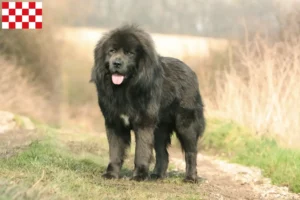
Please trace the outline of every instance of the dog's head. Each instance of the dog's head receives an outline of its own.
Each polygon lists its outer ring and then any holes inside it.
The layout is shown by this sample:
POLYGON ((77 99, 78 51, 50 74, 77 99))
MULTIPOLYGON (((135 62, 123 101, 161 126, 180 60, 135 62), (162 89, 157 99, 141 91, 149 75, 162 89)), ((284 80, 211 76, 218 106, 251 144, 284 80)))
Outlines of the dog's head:
POLYGON ((106 76, 110 76, 112 84, 116 85, 120 85, 124 84, 132 79, 140 79, 142 75, 146 76, 151 76, 153 72, 152 72, 158 65, 158 57, 153 44, 151 37, 145 32, 133 26, 126 26, 116 29, 103 36, 96 46, 94 53, 94 67, 92 75, 92 81, 96 81, 98 79, 102 79, 106 76))
POLYGON ((112 82, 113 84, 118 85, 122 84, 126 78, 130 78, 136 70, 138 66, 139 58, 142 53, 142 49, 141 45, 137 39, 133 35, 128 33, 117 32, 112 35, 110 39, 107 43, 105 47, 105 66, 108 70, 111 76, 112 82))

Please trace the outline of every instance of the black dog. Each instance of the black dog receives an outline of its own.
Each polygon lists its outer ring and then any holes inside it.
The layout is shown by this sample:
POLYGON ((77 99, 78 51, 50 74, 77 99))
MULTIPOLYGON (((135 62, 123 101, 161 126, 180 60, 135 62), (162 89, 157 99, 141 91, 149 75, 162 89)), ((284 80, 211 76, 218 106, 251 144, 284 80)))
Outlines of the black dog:
POLYGON ((156 163, 152 178, 165 178, 169 160, 167 148, 170 143, 171 134, 175 132, 185 153, 186 169, 186 181, 197 181, 197 143, 205 128, 205 122, 203 112, 203 105, 198 87, 197 75, 184 63, 174 58, 162 57, 157 54, 150 35, 135 26, 123 26, 104 35, 98 43, 94 52, 94 66, 92 72, 92 81, 96 84, 99 105, 104 116, 106 129, 109 145, 109 153, 110 161, 106 172, 102 177, 109 178, 118 178, 125 156, 125 152, 131 143, 130 133, 131 129, 135 132, 136 143, 133 180, 145 180, 148 176, 149 166, 152 155, 153 145, 156 153, 156 163))

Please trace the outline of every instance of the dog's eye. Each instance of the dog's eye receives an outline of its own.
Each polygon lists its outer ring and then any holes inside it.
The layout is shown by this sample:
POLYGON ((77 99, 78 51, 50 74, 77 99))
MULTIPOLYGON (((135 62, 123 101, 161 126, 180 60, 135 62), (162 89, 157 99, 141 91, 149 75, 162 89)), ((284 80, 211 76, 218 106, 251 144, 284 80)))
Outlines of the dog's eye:
POLYGON ((125 51, 124 53, 127 55, 134 55, 134 53, 130 51, 125 51))
POLYGON ((109 50, 110 53, 115 53, 117 51, 114 49, 109 50))

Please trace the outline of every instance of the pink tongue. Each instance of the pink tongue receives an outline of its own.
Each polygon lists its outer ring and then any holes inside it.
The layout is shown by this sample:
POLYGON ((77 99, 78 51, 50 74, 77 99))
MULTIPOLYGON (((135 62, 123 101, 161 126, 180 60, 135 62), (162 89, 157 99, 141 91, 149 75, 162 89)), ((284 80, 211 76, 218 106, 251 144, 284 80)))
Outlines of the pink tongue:
POLYGON ((113 74, 112 77, 112 81, 115 85, 119 85, 123 82, 124 78, 124 76, 123 75, 113 74))

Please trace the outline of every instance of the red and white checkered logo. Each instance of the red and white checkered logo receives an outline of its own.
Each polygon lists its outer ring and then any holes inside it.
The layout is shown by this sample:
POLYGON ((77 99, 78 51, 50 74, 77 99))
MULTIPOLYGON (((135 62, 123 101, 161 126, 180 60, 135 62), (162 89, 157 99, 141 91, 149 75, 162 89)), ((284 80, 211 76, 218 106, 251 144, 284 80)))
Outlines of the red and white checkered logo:
POLYGON ((42 2, 2 2, 2 29, 41 29, 42 27, 42 2))

